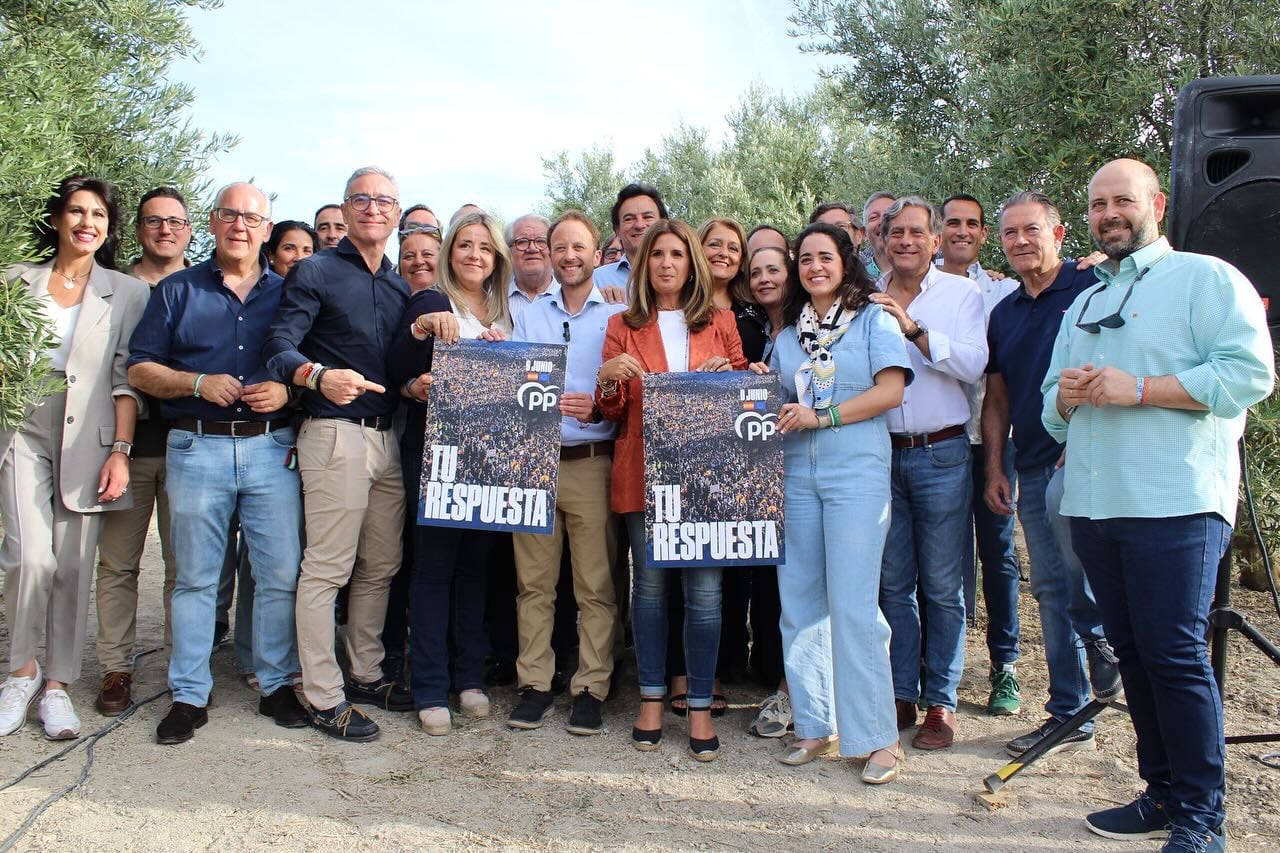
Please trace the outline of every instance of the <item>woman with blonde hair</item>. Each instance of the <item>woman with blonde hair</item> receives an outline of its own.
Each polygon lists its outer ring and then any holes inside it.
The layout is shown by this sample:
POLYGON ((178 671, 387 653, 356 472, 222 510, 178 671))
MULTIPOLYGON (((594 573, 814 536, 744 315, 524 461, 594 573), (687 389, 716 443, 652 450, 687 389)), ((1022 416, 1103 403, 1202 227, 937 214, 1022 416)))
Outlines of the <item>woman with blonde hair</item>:
MULTIPOLYGON (((412 692, 422 730, 438 737, 451 732, 449 692, 457 692, 460 712, 475 719, 489 716, 489 700, 483 689, 487 640, 484 628, 486 563, 499 534, 485 530, 419 525, 414 529, 413 568, 409 604, 412 692)), ((495 220, 484 212, 461 215, 444 240, 435 288, 416 291, 409 300, 390 354, 390 373, 411 405, 402 443, 402 465, 408 495, 416 497, 422 464, 428 383, 421 376, 436 338, 450 344, 462 338, 506 340, 512 328, 507 302, 507 285, 511 275, 510 255, 495 220)))
POLYGON ((611 488, 611 509, 626 516, 635 572, 632 612, 642 704, 632 734, 634 746, 644 751, 656 749, 661 738, 667 637, 667 601, 669 581, 678 577, 685 592, 685 654, 688 684, 689 751, 698 761, 710 761, 718 755, 719 746, 710 712, 720 627, 720 569, 712 567, 656 569, 646 565, 644 525, 644 484, 642 379, 645 373, 740 370, 747 366, 732 313, 716 309, 712 303, 711 274, 697 234, 686 222, 661 220, 652 226, 643 240, 628 286, 630 297, 628 311, 611 317, 607 325, 602 364, 598 374, 596 397, 603 416, 621 423, 615 446, 611 488))

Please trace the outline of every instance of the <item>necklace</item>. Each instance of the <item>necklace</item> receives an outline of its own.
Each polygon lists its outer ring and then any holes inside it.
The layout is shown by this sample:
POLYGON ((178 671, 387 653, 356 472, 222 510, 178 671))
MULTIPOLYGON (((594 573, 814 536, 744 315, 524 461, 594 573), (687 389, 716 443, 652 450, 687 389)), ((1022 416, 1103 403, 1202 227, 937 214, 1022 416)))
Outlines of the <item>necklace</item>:
MULTIPOLYGON (((76 282, 82 276, 69 276, 53 268, 52 272, 64 279, 64 287, 66 290, 70 290, 74 289, 76 282)), ((87 274, 83 277, 87 280, 87 274)))

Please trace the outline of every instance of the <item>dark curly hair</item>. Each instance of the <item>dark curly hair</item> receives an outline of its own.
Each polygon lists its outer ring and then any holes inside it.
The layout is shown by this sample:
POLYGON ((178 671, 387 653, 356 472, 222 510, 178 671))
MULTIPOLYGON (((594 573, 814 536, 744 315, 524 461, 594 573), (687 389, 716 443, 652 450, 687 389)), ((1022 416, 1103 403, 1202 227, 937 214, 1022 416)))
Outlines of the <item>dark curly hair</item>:
POLYGON ((36 224, 34 233, 39 256, 47 260, 57 252, 59 237, 56 229, 52 224, 52 218, 64 211, 72 195, 79 191, 89 191, 99 196, 103 201, 108 213, 108 230, 105 240, 95 253, 95 261, 106 269, 117 270, 116 257, 120 243, 121 211, 115 187, 106 180, 90 176, 78 175, 65 178, 47 200, 44 215, 36 224))
POLYGON ((859 257, 851 239, 844 229, 827 223, 815 222, 804 228, 796 238, 794 244, 796 257, 788 263, 789 276, 787 297, 783 308, 784 322, 790 326, 796 323, 804 306, 809 300, 809 295, 801 284, 798 267, 801 248, 806 238, 815 234, 825 235, 834 241, 842 264, 843 274, 836 294, 844 308, 851 311, 858 311, 869 302, 869 295, 874 291, 874 283, 859 257))

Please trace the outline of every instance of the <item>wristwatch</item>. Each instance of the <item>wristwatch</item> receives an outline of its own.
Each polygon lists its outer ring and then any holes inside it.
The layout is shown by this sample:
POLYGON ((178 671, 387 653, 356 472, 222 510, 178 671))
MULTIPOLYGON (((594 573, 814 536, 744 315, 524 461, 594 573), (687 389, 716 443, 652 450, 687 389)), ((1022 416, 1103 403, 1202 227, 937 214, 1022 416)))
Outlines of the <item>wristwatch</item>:
POLYGON ((904 336, 907 341, 914 342, 929 331, 923 323, 916 321, 916 328, 911 332, 905 334, 904 336))
POLYGON ((123 454, 128 458, 132 458, 133 444, 127 441, 121 440, 115 440, 111 446, 111 452, 114 453, 118 452, 123 454))

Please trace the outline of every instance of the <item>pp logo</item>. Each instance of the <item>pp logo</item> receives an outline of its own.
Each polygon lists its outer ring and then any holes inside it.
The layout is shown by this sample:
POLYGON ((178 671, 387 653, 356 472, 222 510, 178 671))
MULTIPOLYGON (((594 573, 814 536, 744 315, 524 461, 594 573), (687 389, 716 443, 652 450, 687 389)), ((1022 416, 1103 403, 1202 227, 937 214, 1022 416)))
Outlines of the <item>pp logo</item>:
POLYGON ((531 412, 547 412, 558 406, 558 385, 544 385, 538 382, 529 381, 521 385, 517 392, 517 401, 521 407, 531 412))
POLYGON ((738 437, 747 441, 766 441, 773 436, 776 431, 776 423, 777 415, 773 413, 762 414, 755 412, 744 412, 735 419, 734 430, 738 437))

